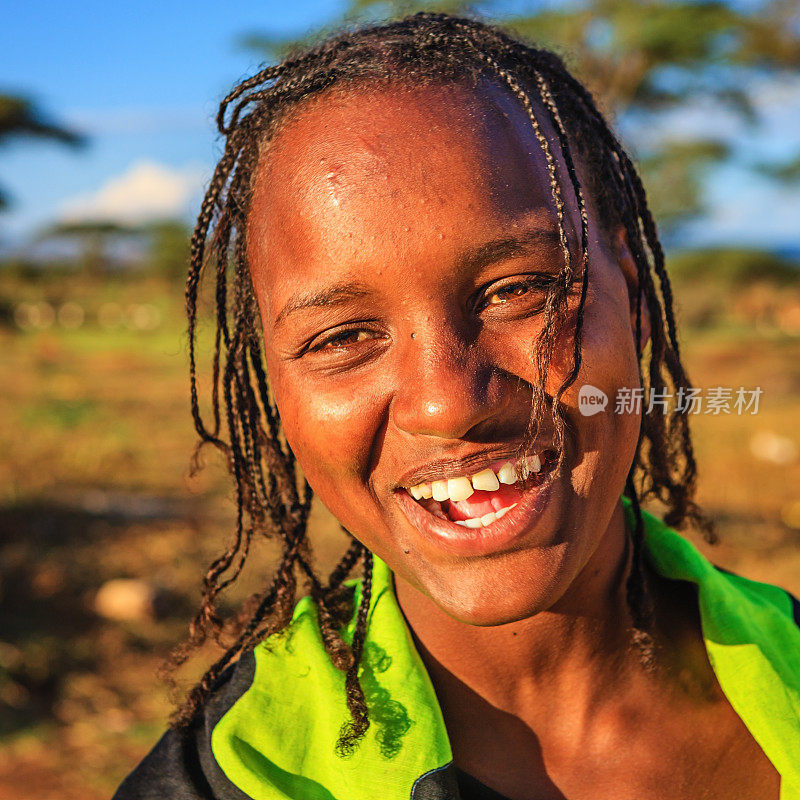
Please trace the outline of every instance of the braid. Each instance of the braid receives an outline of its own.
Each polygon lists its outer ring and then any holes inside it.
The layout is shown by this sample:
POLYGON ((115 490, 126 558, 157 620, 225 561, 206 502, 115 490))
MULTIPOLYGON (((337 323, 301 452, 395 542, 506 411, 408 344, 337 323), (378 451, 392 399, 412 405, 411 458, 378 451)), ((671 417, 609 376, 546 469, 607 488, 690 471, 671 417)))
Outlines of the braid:
MULTIPOLYGON (((534 111, 530 98, 514 77, 489 56, 483 56, 484 60, 504 81, 523 106, 546 160, 552 198, 556 209, 558 233, 565 264, 562 280, 548 296, 545 317, 545 324, 535 343, 535 352, 538 357, 539 380, 534 390, 530 421, 526 434, 526 445, 531 446, 538 434, 539 420, 547 403, 545 389, 557 331, 563 323, 566 310, 567 291, 572 282, 572 258, 566 231, 566 212, 555 159, 549 142, 543 131, 534 111)), ((558 410, 557 395, 550 404, 554 430, 554 445, 559 454, 559 468, 564 460, 564 421, 558 410)))
MULTIPOLYGON (((560 398, 577 379, 581 366, 583 325, 590 272, 587 203, 574 156, 581 155, 587 183, 606 227, 622 225, 637 271, 636 344, 642 388, 656 390, 691 386, 681 363, 670 285, 657 232, 638 173, 587 90, 552 52, 526 45, 497 28, 472 19, 426 12, 392 22, 344 32, 242 81, 221 103, 216 122, 226 144, 202 203, 192 238, 186 289, 189 347, 190 409, 199 440, 191 463, 198 468, 200 448, 209 443, 223 453, 235 484, 237 509, 232 542, 210 565, 204 579, 202 604, 190 627, 188 642, 173 653, 172 666, 179 665, 210 634, 217 639, 225 627, 236 628, 233 643, 205 674, 174 718, 179 726, 195 719, 220 674, 248 649, 290 623, 300 578, 317 604, 324 645, 333 663, 343 672, 350 719, 342 728, 337 752, 346 756, 369 727, 369 713, 358 673, 365 645, 372 590, 372 554, 352 537, 348 549, 325 582, 316 574, 306 532, 313 494, 307 481, 299 478, 295 458, 283 434, 264 365, 262 337, 247 259, 246 224, 255 171, 279 129, 305 102, 337 87, 347 91, 373 85, 466 83, 472 87, 489 78, 507 89, 523 109, 545 160, 563 258, 562 270, 548 291, 543 313, 543 328, 531 348, 537 374, 522 451, 533 445, 546 411, 552 416, 559 468, 564 460, 565 419, 560 398), (281 541, 281 557, 272 579, 251 599, 238 622, 220 619, 216 606, 219 596, 239 578, 254 542, 266 537, 281 541), (213 262, 216 327, 212 360, 211 421, 208 426, 201 410, 197 379, 197 324, 199 291, 207 260, 213 262), (551 400, 545 390, 556 341, 566 325, 569 294, 580 280, 580 295, 573 331, 572 362, 551 400), (570 250, 564 191, 574 200, 580 217, 579 253, 570 250), (353 610, 353 589, 344 581, 360 561, 364 569, 358 608, 353 610), (650 348, 642 343, 642 316, 645 309, 650 318, 650 348), (355 611, 355 624, 349 644, 343 633, 355 611)), ((643 574, 643 527, 640 502, 655 497, 666 505, 665 521, 679 527, 690 521, 711 532, 695 503, 696 465, 686 415, 673 411, 667 415, 643 415, 639 441, 625 489, 638 522, 631 531, 632 563, 625 590, 635 631, 646 653, 652 610, 643 574)))
POLYGON ((358 679, 358 670, 362 655, 366 634, 367 620, 372 594, 372 554, 365 549, 364 554, 364 575, 362 583, 362 590, 351 647, 352 659, 347 669, 345 679, 347 704, 352 719, 343 725, 336 751, 344 757, 352 752, 357 741, 366 731, 370 724, 366 702, 363 690, 358 679))

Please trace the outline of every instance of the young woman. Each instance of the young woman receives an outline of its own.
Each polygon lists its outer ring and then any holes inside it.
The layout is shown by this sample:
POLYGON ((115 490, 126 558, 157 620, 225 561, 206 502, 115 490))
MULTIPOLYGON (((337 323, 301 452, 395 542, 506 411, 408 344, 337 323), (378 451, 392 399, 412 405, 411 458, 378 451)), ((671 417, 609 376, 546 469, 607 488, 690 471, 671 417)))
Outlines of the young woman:
POLYGON ((800 628, 788 593, 718 571, 671 527, 706 524, 694 501, 695 467, 686 415, 676 411, 615 413, 615 397, 631 387, 673 395, 690 386, 681 363, 663 254, 637 173, 588 94, 553 54, 525 46, 489 25, 445 15, 420 14, 402 21, 343 34, 241 83, 222 104, 218 123, 228 141, 197 220, 188 285, 192 410, 199 437, 225 453, 235 480, 239 511, 235 543, 210 567, 191 645, 220 627, 214 602, 240 572, 254 536, 279 536, 282 561, 229 649, 194 690, 169 732, 119 789, 116 797, 316 800, 506 798, 514 800, 800 797, 800 628), (203 270, 216 272, 217 328, 211 423, 199 412, 194 346, 199 282, 203 270), (327 580, 316 573, 305 534, 313 490, 353 539, 350 548, 327 580), (666 509, 664 523, 640 509, 642 498, 658 498, 666 509), (586 392, 608 402, 586 412, 586 392), (360 563, 364 579, 345 581, 360 563))

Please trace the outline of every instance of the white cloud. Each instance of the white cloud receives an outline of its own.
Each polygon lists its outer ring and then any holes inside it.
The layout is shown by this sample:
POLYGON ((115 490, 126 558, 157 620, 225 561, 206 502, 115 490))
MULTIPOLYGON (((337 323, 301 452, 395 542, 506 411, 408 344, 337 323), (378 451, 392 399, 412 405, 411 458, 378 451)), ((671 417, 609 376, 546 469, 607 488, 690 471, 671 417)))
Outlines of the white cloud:
POLYGON ((193 166, 176 169, 155 162, 143 161, 133 165, 123 173, 110 179, 94 191, 68 199, 61 204, 58 216, 61 221, 105 220, 134 224, 157 219, 184 217, 191 211, 192 204, 196 202, 207 176, 205 168, 193 166))

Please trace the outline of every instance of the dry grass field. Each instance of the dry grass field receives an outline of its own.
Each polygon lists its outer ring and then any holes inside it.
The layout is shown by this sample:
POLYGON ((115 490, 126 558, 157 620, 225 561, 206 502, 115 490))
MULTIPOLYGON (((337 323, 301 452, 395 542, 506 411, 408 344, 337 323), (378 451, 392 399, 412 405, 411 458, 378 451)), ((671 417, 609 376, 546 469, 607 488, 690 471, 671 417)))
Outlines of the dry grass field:
MULTIPOLYGON (((187 466, 194 441, 187 402, 186 355, 181 288, 157 278, 86 279, 75 275, 36 281, 0 272, 0 664, 0 797, 72 800, 105 799, 160 735, 170 707, 167 691, 154 674, 162 658, 181 638, 198 597, 204 566, 228 540, 233 518, 228 477, 213 457, 204 471, 190 479, 187 466), (20 330, 13 317, 17 305, 45 300, 58 308, 69 300, 86 309, 83 326, 20 330)), ((693 421, 701 478, 700 500, 718 524, 721 544, 704 550, 726 568, 800 592, 800 333, 768 310, 785 299, 787 288, 750 287, 751 303, 706 283, 677 289, 685 311, 684 358, 696 386, 762 387, 758 415, 697 415, 693 421)), ((317 509, 313 528, 318 558, 330 562, 343 541, 331 519, 317 509)), ((254 588, 269 569, 271 552, 257 552, 237 597, 254 588)))

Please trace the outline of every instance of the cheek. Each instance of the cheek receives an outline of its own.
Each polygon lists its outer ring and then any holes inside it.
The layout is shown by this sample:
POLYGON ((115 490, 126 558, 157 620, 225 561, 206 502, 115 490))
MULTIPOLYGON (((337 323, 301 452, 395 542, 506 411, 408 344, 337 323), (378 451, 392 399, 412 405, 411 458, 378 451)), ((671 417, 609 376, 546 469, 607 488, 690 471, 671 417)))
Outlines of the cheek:
POLYGON ((633 389, 639 387, 638 362, 631 330, 627 297, 621 298, 618 293, 598 292, 587 307, 584 323, 581 369, 575 382, 563 399, 568 410, 568 417, 577 433, 580 453, 580 465, 574 476, 575 487, 579 494, 586 494, 589 482, 599 481, 609 488, 622 489, 635 452, 641 420, 640 413, 617 413, 616 400, 620 389, 633 389), (585 386, 590 386, 600 390, 606 397, 605 408, 595 413, 584 413, 588 406, 580 406, 581 388, 585 386))
POLYGON ((315 493, 330 510, 337 514, 337 498, 353 497, 353 492, 365 492, 376 440, 376 432, 380 427, 380 399, 370 392, 353 391, 353 385, 337 387, 336 382, 314 380, 297 372, 273 367, 271 371, 272 383, 286 438, 315 493))
POLYGON ((604 391, 608 398, 607 412, 613 408, 618 390, 622 388, 635 388, 639 386, 638 362, 626 307, 589 311, 585 321, 583 341, 583 355, 580 378, 585 383, 589 383, 604 391))

